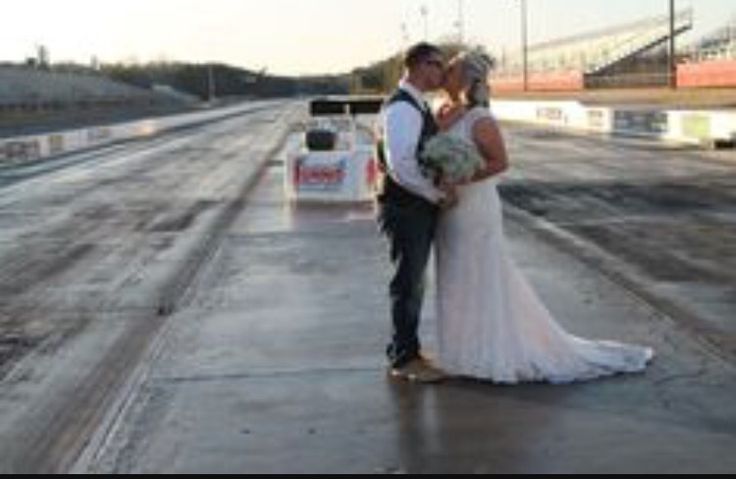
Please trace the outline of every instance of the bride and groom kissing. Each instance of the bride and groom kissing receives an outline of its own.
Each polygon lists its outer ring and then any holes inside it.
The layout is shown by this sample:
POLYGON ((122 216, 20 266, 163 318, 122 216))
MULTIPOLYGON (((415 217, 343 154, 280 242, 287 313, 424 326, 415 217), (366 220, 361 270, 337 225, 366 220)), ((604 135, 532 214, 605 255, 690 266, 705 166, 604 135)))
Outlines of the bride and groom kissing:
POLYGON ((507 169, 508 159, 503 136, 489 108, 488 78, 493 61, 480 50, 461 52, 446 63, 440 47, 421 42, 407 50, 404 61, 405 75, 384 106, 381 116, 379 157, 385 174, 378 193, 379 224, 389 243, 392 268, 389 292, 393 331, 387 350, 391 377, 414 382, 431 383, 450 377, 466 377, 506 384, 535 381, 566 383, 626 372, 643 371, 654 354, 651 348, 617 342, 585 340, 562 330, 511 257, 503 231, 502 205, 497 189, 500 174, 507 169), (461 181, 431 180, 421 168, 420 154, 428 141, 439 133, 458 137, 472 145, 483 160, 472 176, 461 181), (437 355, 435 362, 423 354, 418 333, 424 292, 424 279, 433 247, 436 265, 437 355), (447 101, 435 113, 426 103, 424 93, 441 89, 447 101))

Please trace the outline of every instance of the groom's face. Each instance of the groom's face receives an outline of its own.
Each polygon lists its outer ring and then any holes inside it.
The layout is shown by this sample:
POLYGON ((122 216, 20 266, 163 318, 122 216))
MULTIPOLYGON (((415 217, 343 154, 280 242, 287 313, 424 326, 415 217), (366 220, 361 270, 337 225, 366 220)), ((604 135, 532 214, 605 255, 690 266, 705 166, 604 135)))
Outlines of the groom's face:
POLYGON ((444 78, 444 60, 440 54, 431 54, 422 61, 421 67, 424 79, 428 90, 435 90, 442 86, 444 78))
POLYGON ((445 71, 443 88, 450 94, 458 94, 463 88, 462 62, 456 57, 449 61, 449 63, 445 71))

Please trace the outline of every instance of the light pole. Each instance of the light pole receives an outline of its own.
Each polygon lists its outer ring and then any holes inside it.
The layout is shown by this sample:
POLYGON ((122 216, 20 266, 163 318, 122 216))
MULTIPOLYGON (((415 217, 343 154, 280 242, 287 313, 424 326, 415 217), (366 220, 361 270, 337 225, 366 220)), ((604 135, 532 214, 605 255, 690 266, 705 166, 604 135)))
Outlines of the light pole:
POLYGON ((424 40, 427 41, 428 39, 428 8, 425 4, 420 7, 420 14, 421 14, 423 18, 424 30, 424 40))
POLYGON ((459 40, 458 41, 460 45, 464 45, 464 0, 458 0, 458 18, 457 23, 459 40))
POLYGON ((669 14, 670 18, 669 27, 670 32, 669 37, 668 59, 669 87, 673 89, 677 89, 677 73, 675 45, 675 0, 669 0, 669 14))
POLYGON ((523 91, 528 91, 529 84, 528 77, 528 37, 527 26, 528 22, 527 13, 527 0, 520 0, 521 14, 521 36, 522 46, 523 78, 523 91))
POLYGON ((402 51, 406 51, 408 48, 410 39, 407 26, 406 23, 402 22, 401 24, 402 46, 402 51))

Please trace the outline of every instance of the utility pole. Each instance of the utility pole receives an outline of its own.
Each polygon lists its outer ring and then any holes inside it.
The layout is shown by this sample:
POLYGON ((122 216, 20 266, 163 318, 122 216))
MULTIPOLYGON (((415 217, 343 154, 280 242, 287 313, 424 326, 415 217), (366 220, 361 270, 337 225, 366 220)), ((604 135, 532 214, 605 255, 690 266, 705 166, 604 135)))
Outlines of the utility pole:
POLYGON ((675 0, 669 0, 670 31, 669 38, 669 51, 668 56, 669 63, 668 67, 669 77, 669 84, 670 88, 675 89, 677 88, 677 67, 676 62, 675 39, 675 0))
POLYGON ((527 0, 520 0, 521 4, 521 26, 522 48, 523 74, 523 89, 525 92, 529 90, 528 67, 528 37, 527 26, 528 22, 527 13, 527 0))

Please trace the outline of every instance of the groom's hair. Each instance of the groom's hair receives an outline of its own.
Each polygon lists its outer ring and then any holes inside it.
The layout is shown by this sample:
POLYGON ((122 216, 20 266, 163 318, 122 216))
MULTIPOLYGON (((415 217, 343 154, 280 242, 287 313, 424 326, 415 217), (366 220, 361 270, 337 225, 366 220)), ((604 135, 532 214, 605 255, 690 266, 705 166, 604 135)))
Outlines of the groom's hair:
POLYGON ((404 59, 404 66, 408 69, 412 69, 433 55, 437 54, 442 55, 442 50, 435 45, 425 42, 421 42, 414 45, 407 50, 404 59))

